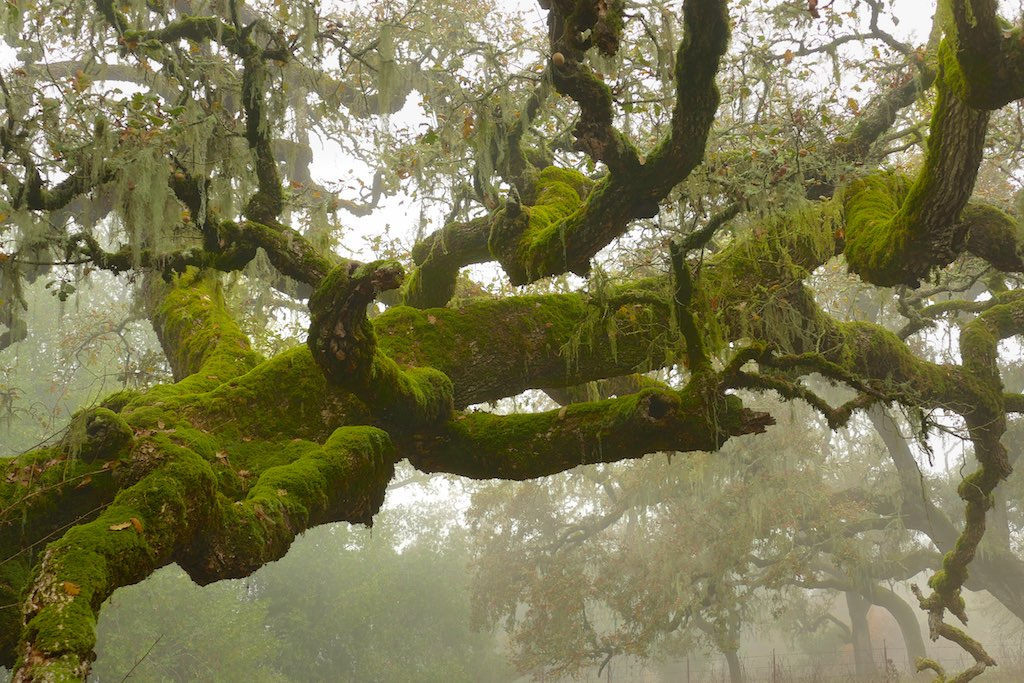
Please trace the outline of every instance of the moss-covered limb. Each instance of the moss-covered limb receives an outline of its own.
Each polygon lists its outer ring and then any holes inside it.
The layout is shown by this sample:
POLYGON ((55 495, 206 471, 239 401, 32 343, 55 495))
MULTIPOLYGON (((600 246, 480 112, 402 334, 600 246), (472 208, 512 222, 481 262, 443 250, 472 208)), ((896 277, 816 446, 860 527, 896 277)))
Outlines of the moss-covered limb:
POLYGON ((550 77, 542 76, 540 82, 531 92, 524 105, 504 137, 504 151, 494 150, 494 155, 500 162, 498 171, 509 185, 516 188, 521 197, 525 197, 532 200, 535 190, 534 186, 536 170, 551 165, 550 153, 540 149, 523 147, 523 139, 544 103, 550 95, 552 90, 550 77))
POLYGON ((83 168, 72 172, 57 184, 50 187, 44 182, 30 153, 26 150, 20 155, 25 172, 24 183, 9 169, 5 167, 0 168, 0 180, 7 188, 10 194, 13 208, 23 208, 35 211, 56 211, 65 207, 77 197, 114 179, 114 172, 105 165, 95 168, 83 168))
POLYGON ((965 502, 965 523, 953 547, 943 558, 942 567, 928 580, 933 593, 926 597, 917 593, 921 607, 929 613, 929 626, 933 640, 942 637, 958 644, 974 657, 976 665, 956 676, 956 680, 969 680, 995 663, 978 643, 962 631, 944 622, 944 613, 948 610, 963 622, 967 622, 961 590, 968 577, 968 567, 974 558, 986 528, 986 512, 992 505, 992 494, 996 486, 1010 475, 1011 467, 1001 438, 1005 430, 1006 414, 1002 403, 1003 391, 997 364, 997 344, 1001 339, 1020 333, 1024 328, 1024 296, 1019 292, 1008 292, 997 295, 999 302, 962 327, 960 343, 964 371, 985 391, 977 392, 973 405, 962 412, 979 466, 977 470, 963 479, 957 492, 965 502))
POLYGON ((83 233, 77 233, 68 237, 64 254, 69 260, 86 259, 99 268, 117 273, 146 269, 156 270, 168 278, 194 268, 233 272, 241 270, 256 256, 257 248, 264 249, 270 261, 281 274, 312 287, 317 285, 340 259, 318 249, 294 229, 276 222, 266 224, 249 220, 241 222, 210 220, 207 225, 210 234, 204 247, 165 252, 148 249, 139 250, 127 244, 114 251, 105 251, 93 236, 83 233))
POLYGON ((1008 413, 1024 413, 1024 394, 1018 393, 1005 393, 1003 396, 1004 407, 1008 413))
POLYGON ((373 321, 382 352, 404 365, 434 367, 452 379, 455 405, 459 407, 514 395, 528 388, 564 387, 661 367, 674 359, 674 336, 669 327, 668 282, 633 285, 611 295, 606 302, 578 294, 560 294, 472 300, 457 307, 419 310, 408 307, 393 307, 373 321))
POLYGON ((407 279, 402 289, 402 300, 404 304, 418 308, 444 307, 454 294, 460 269, 471 264, 485 262, 491 259, 488 243, 494 219, 493 214, 467 221, 450 223, 417 243, 412 250, 412 255, 417 267, 407 279))
POLYGON ((672 300, 673 304, 672 309, 675 322, 685 342, 685 357, 688 361, 687 365, 691 372, 707 372, 711 366, 703 336, 697 325, 692 309, 694 294, 694 287, 689 265, 685 262, 685 250, 676 242, 671 242, 670 247, 670 257, 672 269, 674 290, 672 300))
POLYGON ((762 432, 772 421, 770 416, 745 409, 737 397, 721 395, 716 378, 700 376, 679 392, 653 388, 619 398, 568 405, 558 410, 532 414, 499 415, 483 412, 459 414, 435 434, 418 434, 408 454, 412 465, 426 472, 446 472, 479 479, 494 478, 521 480, 549 475, 581 465, 637 458, 655 451, 717 450, 731 436, 762 432))
POLYGON ((180 394, 197 392, 210 389, 253 368, 262 358, 250 349, 249 342, 226 308, 219 280, 214 272, 190 270, 176 278, 168 288, 152 281, 150 297, 155 300, 151 306, 151 317, 153 325, 175 377, 179 382, 175 387, 175 392, 180 394))
POLYGON ((973 107, 986 110, 994 110, 1024 96, 1024 47, 1021 27, 1012 28, 997 15, 998 3, 994 0, 942 0, 949 5, 952 20, 947 28, 948 44, 942 55, 943 63, 951 75, 950 81, 960 96, 973 107))
POLYGON ((284 196, 272 143, 271 126, 266 113, 267 81, 269 76, 264 58, 253 54, 246 54, 243 59, 243 68, 241 92, 243 109, 245 113, 245 136, 254 159, 258 188, 248 200, 243 212, 247 219, 264 224, 275 223, 284 208, 284 196))
POLYGON ((845 252, 850 269, 870 283, 886 286, 900 284, 915 286, 935 268, 948 265, 962 250, 966 232, 959 219, 972 191, 983 151, 989 113, 972 109, 951 88, 946 77, 947 73, 941 65, 936 83, 937 99, 931 122, 926 159, 914 182, 910 184, 895 174, 879 173, 856 181, 843 191, 845 218, 845 252))
POLYGON ((983 301, 954 299, 946 300, 918 308, 908 305, 901 306, 901 314, 910 319, 908 323, 897 333, 903 339, 934 324, 942 316, 950 314, 955 315, 965 313, 979 313, 997 304, 997 300, 991 299, 983 301))
POLYGON ((341 259, 312 245, 306 238, 293 229, 275 221, 269 224, 249 220, 238 224, 227 222, 221 225, 220 232, 230 243, 235 241, 264 249, 270 261, 280 273, 297 281, 316 288, 333 266, 339 263, 341 259))
POLYGON ((687 0, 683 5, 684 37, 677 51, 675 76, 676 98, 669 136, 649 156, 644 168, 647 183, 654 200, 658 201, 689 174, 703 159, 707 137, 721 98, 715 80, 721 58, 726 52, 729 36, 729 21, 727 3, 722 0, 687 0))
POLYGON ((144 269, 157 271, 168 277, 186 272, 189 268, 211 269, 229 272, 240 270, 256 256, 255 248, 248 245, 218 245, 218 249, 193 248, 170 252, 159 252, 149 248, 139 250, 130 245, 125 245, 114 251, 105 251, 94 237, 85 233, 77 233, 68 237, 65 247, 65 255, 69 261, 84 260, 99 268, 116 274, 144 269))
MULTIPOLYGON (((591 201, 600 201, 613 177, 608 175, 596 185, 577 171, 548 166, 538 174, 535 184, 535 197, 532 204, 524 205, 512 199, 495 215, 488 238, 488 251, 499 262, 514 285, 523 285, 542 277, 570 270, 578 274, 589 272, 589 255, 569 266, 566 238, 586 221, 584 217, 591 201)), ((620 213, 629 202, 619 200, 618 204, 620 213)))
POLYGON ((24 625, 14 680, 19 681, 84 679, 94 655, 96 615, 102 602, 117 588, 137 582, 170 561, 177 549, 189 543, 206 520, 214 497, 215 480, 212 468, 206 460, 182 448, 175 448, 168 462, 130 488, 122 490, 110 505, 93 521, 73 527, 46 548, 24 603, 24 625))
POLYGON ((282 38, 265 28, 265 23, 257 17, 248 27, 242 28, 215 16, 200 16, 184 14, 157 29, 147 30, 133 30, 127 17, 117 8, 112 0, 94 0, 97 10, 117 32, 124 49, 131 50, 156 44, 172 46, 182 40, 197 42, 216 41, 237 57, 259 56, 265 59, 287 61, 291 54, 282 38), (258 26, 269 40, 267 48, 260 48, 251 38, 251 31, 258 26))
POLYGON ((586 52, 597 43, 602 52, 609 56, 617 53, 619 36, 623 25, 623 3, 619 0, 611 2, 594 2, 590 0, 581 1, 563 6, 556 3, 549 8, 551 59, 550 70, 552 82, 559 93, 570 97, 580 106, 580 117, 573 131, 578 149, 596 161, 605 162, 612 174, 626 174, 634 172, 640 165, 639 154, 627 137, 613 126, 614 110, 611 90, 596 73, 584 63, 586 52), (598 32, 602 31, 603 40, 598 41, 598 32))
POLYGON ((357 267, 347 265, 335 266, 310 298, 311 325, 307 344, 313 356, 324 372, 328 382, 351 391, 372 407, 381 419, 408 427, 433 424, 445 419, 451 414, 453 395, 452 383, 444 373, 430 366, 402 368, 378 347, 374 327, 367 318, 366 308, 380 292, 396 288, 401 284, 403 272, 399 263, 391 261, 380 261, 357 267))
POLYGON ((965 250, 984 260, 1002 272, 1024 272, 1024 231, 1016 219, 995 206, 979 203, 970 203, 964 210, 961 216, 961 221, 966 228, 965 250))
MULTIPOLYGON (((950 678, 943 668, 932 660, 925 658, 918 659, 917 666, 918 671, 931 670, 935 671, 937 675, 936 681, 964 683, 977 677, 989 666, 995 666, 996 662, 988 654, 980 643, 972 638, 963 631, 941 620, 941 613, 937 618, 934 611, 929 611, 929 629, 932 640, 937 640, 940 636, 957 644, 974 657, 975 664, 956 675, 950 678)), ((930 599, 924 597, 917 585, 911 585, 912 591, 926 609, 930 599)))
MULTIPOLYGON (((924 533, 943 554, 953 549, 959 534, 958 526, 929 498, 923 494, 921 477, 915 458, 898 426, 881 406, 877 405, 866 411, 885 445, 898 475, 902 494, 899 509, 894 511, 887 509, 879 510, 884 515, 898 514, 907 528, 924 533)), ((1018 587, 1024 584, 1024 563, 1008 549, 999 549, 989 546, 986 552, 974 558, 966 587, 972 590, 987 590, 1014 614, 1024 620, 1024 599, 1018 587)))
POLYGON ((299 533, 315 525, 339 521, 371 525, 373 517, 382 504, 387 486, 394 474, 395 450, 387 433, 372 427, 342 427, 335 431, 323 445, 309 443, 301 445, 305 453, 288 463, 265 469, 243 499, 236 502, 220 495, 213 520, 181 563, 193 579, 202 584, 222 579, 247 576, 260 567, 283 556, 299 533))
POLYGON ((846 425, 855 411, 865 409, 878 400, 874 395, 862 394, 839 406, 834 408, 820 396, 798 382, 792 381, 784 377, 774 376, 770 374, 753 374, 740 371, 734 373, 730 385, 734 388, 740 388, 758 391, 774 391, 785 400, 802 400, 824 416, 830 428, 837 429, 846 425))
POLYGON ((836 143, 834 147, 838 157, 851 162, 866 160, 875 142, 893 126, 900 111, 911 105, 934 84, 937 71, 929 66, 926 60, 922 59, 917 64, 917 72, 913 77, 902 83, 873 97, 862 110, 848 136, 836 143))

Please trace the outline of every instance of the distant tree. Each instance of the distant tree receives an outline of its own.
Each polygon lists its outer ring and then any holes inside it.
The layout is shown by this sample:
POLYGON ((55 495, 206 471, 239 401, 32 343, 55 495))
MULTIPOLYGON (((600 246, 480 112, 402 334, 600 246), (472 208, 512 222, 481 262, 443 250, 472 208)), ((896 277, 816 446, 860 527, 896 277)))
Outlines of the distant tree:
MULTIPOLYGON (((0 652, 19 680, 85 678, 94 657, 97 610, 112 593, 175 561, 199 584, 247 575, 285 553, 298 532, 329 521, 372 522, 400 457, 425 472, 520 480, 662 452, 716 451, 732 437, 762 433, 772 415, 745 407, 735 390, 769 392, 810 403, 835 430, 865 407, 896 403, 919 415, 940 410, 971 446, 978 466, 959 486, 966 519, 918 601, 929 614, 930 636, 959 643, 976 662, 956 678, 967 681, 994 663, 981 644, 945 620, 947 611, 966 622, 961 591, 982 538, 996 486, 1011 473, 1002 439, 1008 416, 1024 410, 1024 396, 1003 386, 999 355, 1024 326, 1019 226, 1005 192, 1020 167, 1020 123, 1012 110, 1024 92, 1024 42, 990 0, 941 0, 928 43, 916 47, 895 37, 882 1, 820 4, 686 0, 681 4, 541 0, 546 27, 482 1, 388 2, 332 7, 314 1, 164 0, 12 2, 3 5, 5 42, 18 61, 2 70, 0 138, 3 228, 0 347, 33 342, 21 295, 25 281, 46 276, 58 299, 71 300, 81 279, 98 270, 129 275, 175 380, 143 391, 121 391, 74 417, 64 437, 2 463, 0 482, 0 652), (282 308, 306 302, 308 341, 266 358, 255 350, 222 296, 224 273, 244 272, 256 290, 283 290, 282 308), (810 274, 840 257, 858 278, 899 303, 907 334, 827 312, 816 299, 810 274), (331 218, 340 209, 361 217, 401 188, 420 202, 415 245, 402 255, 385 232, 369 245, 376 260, 361 262, 338 255, 350 240, 331 218), (565 389, 620 377, 619 389, 543 412, 504 414, 471 408, 533 389, 565 389), (319 183, 311 170, 316 139, 331 141, 364 177, 319 183), (932 360, 913 336, 949 316, 959 324, 959 355, 932 360), (491 261, 518 292, 488 297, 461 270, 491 261), (855 396, 836 408, 800 380, 813 372, 850 387, 855 396), (417 94, 426 125, 412 131, 396 118, 417 94), (999 205, 972 196, 979 175, 999 205), (442 227, 429 233, 430 211, 446 213, 442 227), (675 367, 667 383, 641 374, 675 367), (965 273, 981 290, 958 286, 965 273)), ((574 614, 562 604, 547 615, 553 629, 574 614)), ((937 661, 919 662, 945 676, 937 661)))

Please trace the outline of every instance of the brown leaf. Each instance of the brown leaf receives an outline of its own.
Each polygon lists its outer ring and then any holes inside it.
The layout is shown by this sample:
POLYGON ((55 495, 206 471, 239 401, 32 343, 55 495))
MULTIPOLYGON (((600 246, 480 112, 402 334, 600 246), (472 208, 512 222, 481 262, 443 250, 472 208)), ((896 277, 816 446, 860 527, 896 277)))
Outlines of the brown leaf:
POLYGON ((75 583, 66 580, 63 584, 63 588, 65 592, 69 595, 73 597, 79 595, 81 591, 80 587, 75 583))
POLYGON ((91 475, 87 475, 74 487, 77 489, 81 489, 89 485, 92 481, 91 475))
POLYGON ((132 526, 131 520, 126 522, 115 524, 110 526, 108 530, 115 531, 119 531, 127 529, 132 526))
POLYGON ((143 534, 143 524, 139 519, 135 517, 131 517, 129 522, 134 529, 137 534, 143 534))
POLYGON ((792 50, 787 49, 783 56, 783 60, 785 64, 790 64, 793 60, 795 56, 792 50))

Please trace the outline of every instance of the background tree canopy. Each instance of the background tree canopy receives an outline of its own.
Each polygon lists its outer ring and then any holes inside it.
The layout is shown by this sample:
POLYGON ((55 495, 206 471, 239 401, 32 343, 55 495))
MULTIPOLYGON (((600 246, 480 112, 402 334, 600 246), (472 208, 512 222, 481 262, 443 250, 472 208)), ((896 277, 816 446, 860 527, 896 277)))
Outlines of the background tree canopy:
MULTIPOLYGON (((915 665, 942 680, 969 681, 997 662, 969 619, 963 589, 984 590, 1009 619, 1024 620, 1021 479, 1012 475, 1021 392, 1024 248, 1018 197, 1024 152, 1024 31, 1014 9, 990 0, 939 0, 928 25, 907 28, 888 1, 542 0, 539 4, 433 0, 362 3, 217 0, 9 0, 3 6, 0 148, 0 408, 8 424, 0 470, 0 660, 18 680, 85 679, 96 657, 97 634, 116 644, 99 616, 122 608, 114 592, 174 563, 197 585, 244 578, 285 555, 299 533, 329 523, 373 524, 390 489, 435 473, 524 484, 475 484, 466 510, 463 484, 447 481, 426 504, 434 514, 392 516, 377 539, 333 525, 303 567, 345 563, 347 575, 315 574, 349 591, 347 613, 311 618, 323 606, 280 564, 253 583, 220 583, 198 609, 214 633, 220 617, 257 626, 238 659, 258 678, 312 675, 319 665, 347 678, 473 679, 498 671, 492 629, 499 628, 520 672, 568 675, 619 656, 671 656, 702 643, 723 652, 734 680, 742 676, 737 654, 744 628, 781 619, 795 631, 851 642, 858 673, 872 673, 869 606, 889 612, 915 665), (917 613, 927 615, 927 636, 961 649, 968 663, 954 671, 927 650, 917 613), (314 653, 288 650, 306 629, 334 636, 314 653), (931 577, 910 596, 893 587, 924 571, 931 577), (434 582, 434 571, 456 575, 469 560, 472 579, 434 582), (845 600, 849 625, 830 609, 835 595, 845 600), (404 595, 391 615, 380 594, 404 595)), ((167 596, 193 591, 169 568, 145 585, 167 596)), ((175 659, 159 676, 202 676, 175 659)), ((98 672, 127 668, 108 655, 97 660, 98 672)), ((198 656, 213 635, 179 645, 198 656)), ((153 620, 135 608, 122 622, 153 620)))

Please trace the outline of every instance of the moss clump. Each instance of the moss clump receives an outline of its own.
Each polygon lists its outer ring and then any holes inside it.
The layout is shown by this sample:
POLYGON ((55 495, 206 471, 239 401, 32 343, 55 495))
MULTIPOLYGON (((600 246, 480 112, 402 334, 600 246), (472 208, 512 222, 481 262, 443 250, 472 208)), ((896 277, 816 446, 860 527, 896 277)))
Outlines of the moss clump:
POLYGON ((544 169, 538 174, 535 192, 535 204, 527 206, 506 206, 503 216, 494 223, 488 245, 491 254, 500 262, 514 284, 524 284, 548 273, 561 272, 560 264, 565 263, 564 236, 581 218, 585 200, 594 188, 593 182, 578 171, 551 166, 544 169))
POLYGON ((227 310, 218 278, 214 272, 191 269, 176 278, 171 289, 162 298, 154 313, 154 325, 178 383, 154 389, 147 393, 147 399, 157 395, 192 393, 210 389, 249 370, 261 361, 262 357, 251 350, 248 340, 227 310))
POLYGON ((124 389, 108 396, 100 402, 100 406, 119 414, 127 405, 142 396, 142 392, 131 389, 124 389))
POLYGON ((91 462, 99 459, 110 460, 121 457, 129 448, 134 438, 134 434, 129 424, 116 413, 107 408, 98 407, 81 412, 74 417, 70 428, 62 443, 62 448, 66 451, 86 462, 91 462))
POLYGON ((907 221, 897 219, 910 187, 909 179, 900 173, 880 172, 855 180, 842 193, 845 227, 845 256, 850 270, 859 274, 867 281, 884 286, 899 284, 906 280, 906 253, 911 242, 911 235, 907 221))

